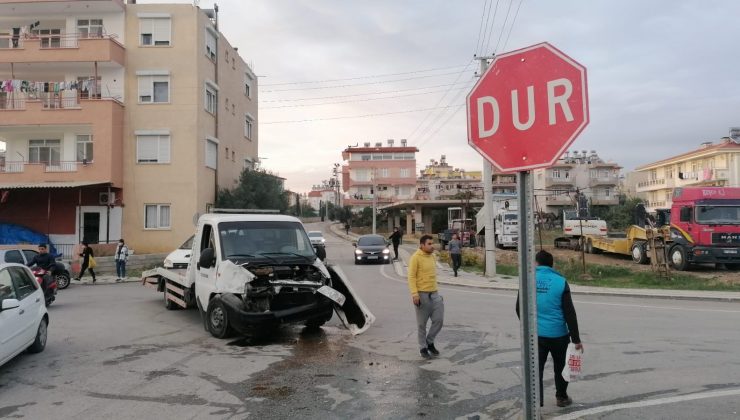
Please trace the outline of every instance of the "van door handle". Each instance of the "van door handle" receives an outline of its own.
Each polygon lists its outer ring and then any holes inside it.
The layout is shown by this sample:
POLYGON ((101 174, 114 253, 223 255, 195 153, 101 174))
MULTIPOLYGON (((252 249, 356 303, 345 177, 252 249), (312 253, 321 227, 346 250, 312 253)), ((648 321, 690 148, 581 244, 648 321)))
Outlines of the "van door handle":
POLYGON ((36 298, 36 302, 35 300, 36 303, 40 302, 40 298, 36 298))
POLYGON ((19 315, 23 315, 25 312, 26 311, 22 309, 19 311, 19 315))

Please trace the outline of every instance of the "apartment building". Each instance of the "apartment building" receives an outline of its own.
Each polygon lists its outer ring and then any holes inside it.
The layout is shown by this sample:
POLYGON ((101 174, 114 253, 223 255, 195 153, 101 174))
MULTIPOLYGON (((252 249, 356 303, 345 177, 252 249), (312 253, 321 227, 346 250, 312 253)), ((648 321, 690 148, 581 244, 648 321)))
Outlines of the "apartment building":
POLYGON ((618 190, 621 166, 615 163, 603 161, 594 150, 588 151, 566 151, 561 158, 550 168, 534 170, 534 186, 538 209, 545 212, 558 214, 561 210, 575 207, 574 197, 577 191, 581 192, 588 198, 590 206, 613 206, 619 204, 618 190))
POLYGON ((419 150, 415 147, 408 146, 406 139, 401 139, 398 146, 393 139, 389 139, 385 145, 381 142, 376 142, 373 147, 370 142, 366 142, 361 146, 351 146, 342 151, 342 157, 347 163, 342 166, 342 183, 343 190, 346 194, 342 201, 343 205, 347 205, 357 208, 363 208, 372 205, 374 194, 378 204, 385 204, 401 200, 414 198, 416 191, 416 154, 419 150))
POLYGON ((329 186, 315 185, 312 189, 307 195, 307 204, 315 210, 318 211, 329 202, 330 203, 335 204, 337 201, 337 195, 335 189, 329 186))
POLYGON ((469 171, 451 166, 446 160, 446 155, 441 155, 439 162, 431 158, 429 165, 420 171, 420 175, 416 182, 416 200, 441 200, 452 199, 462 193, 470 193, 471 198, 475 197, 482 198, 483 194, 482 175, 481 171, 469 171))
POLYGON ((702 143, 699 148, 682 154, 641 166, 635 169, 636 184, 633 189, 646 201, 646 209, 651 212, 661 208, 669 208, 672 204, 672 197, 674 188, 690 186, 712 186, 735 187, 740 186, 740 143, 726 136, 717 143, 709 142, 702 143))
POLYGON ((192 234, 195 220, 214 202, 217 189, 234 187, 243 168, 253 166, 257 155, 257 80, 253 72, 217 28, 217 10, 205 10, 189 4, 127 4, 120 0, 56 1, 7 1, 0 2, 0 141, 6 144, 6 161, 0 168, 0 190, 10 192, 5 202, 0 203, 0 223, 14 224, 48 235, 53 244, 70 245, 85 240, 91 243, 114 242, 123 236, 136 252, 166 252, 192 234))

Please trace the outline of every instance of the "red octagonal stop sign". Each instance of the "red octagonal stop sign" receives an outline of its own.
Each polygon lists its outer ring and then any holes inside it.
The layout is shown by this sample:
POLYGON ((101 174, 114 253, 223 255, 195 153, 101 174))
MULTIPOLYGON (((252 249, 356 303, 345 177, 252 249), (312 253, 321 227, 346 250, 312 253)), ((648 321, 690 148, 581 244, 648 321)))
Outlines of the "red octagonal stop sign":
POLYGON ((467 96, 468 124, 468 143, 503 172, 523 171, 551 166, 571 144, 589 122, 586 74, 585 68, 548 43, 543 43, 497 56, 467 96))

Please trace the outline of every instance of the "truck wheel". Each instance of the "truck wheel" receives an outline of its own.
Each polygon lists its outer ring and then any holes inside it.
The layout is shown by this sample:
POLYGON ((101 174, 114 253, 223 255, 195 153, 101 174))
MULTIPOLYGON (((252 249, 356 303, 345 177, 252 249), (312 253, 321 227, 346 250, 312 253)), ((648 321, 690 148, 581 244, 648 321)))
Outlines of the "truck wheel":
POLYGON ((648 259, 644 243, 640 242, 634 242, 631 248, 631 254, 633 262, 640 264, 648 264, 648 259))
POLYGON ((593 245, 591 239, 588 239, 586 242, 585 249, 585 253, 592 254, 593 252, 593 245))
POLYGON ((214 297, 209 303, 206 317, 209 331, 214 337, 221 339, 229 337, 233 332, 229 323, 227 310, 223 302, 218 297, 214 297))
POLYGON ((494 238, 494 243, 496 248, 501 249, 503 249, 504 248, 502 243, 501 243, 498 235, 497 234, 494 238))
POLYGON ((165 309, 170 310, 175 310, 179 309, 179 306, 174 302, 168 299, 167 298, 167 291, 166 287, 164 293, 163 291, 165 309))
POLYGON ((669 252, 669 260, 671 267, 677 270, 682 271, 687 270, 688 266, 687 255, 685 250, 682 246, 678 245, 672 248, 669 252))

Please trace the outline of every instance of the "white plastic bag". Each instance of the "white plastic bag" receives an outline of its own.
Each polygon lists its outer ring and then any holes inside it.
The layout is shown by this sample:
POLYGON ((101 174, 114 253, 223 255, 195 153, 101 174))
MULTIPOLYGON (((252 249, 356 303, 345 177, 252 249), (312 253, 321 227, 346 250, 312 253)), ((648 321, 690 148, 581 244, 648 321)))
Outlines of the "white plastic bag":
POLYGON ((565 366, 562 372, 562 375, 565 381, 570 382, 574 382, 580 377, 582 368, 582 359, 583 351, 576 349, 576 344, 573 343, 569 343, 566 354, 565 366))

